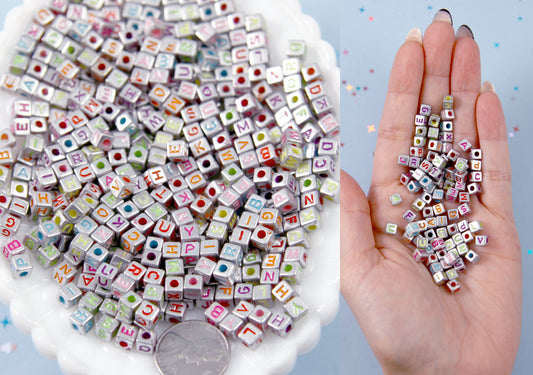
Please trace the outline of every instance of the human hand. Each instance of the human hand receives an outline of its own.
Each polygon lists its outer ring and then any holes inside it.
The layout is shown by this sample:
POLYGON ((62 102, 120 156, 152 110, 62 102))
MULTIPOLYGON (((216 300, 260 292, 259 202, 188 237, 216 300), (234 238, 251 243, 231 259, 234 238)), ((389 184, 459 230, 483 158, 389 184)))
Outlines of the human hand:
POLYGON ((397 53, 391 72, 388 90, 379 129, 371 184, 367 198, 356 182, 343 171, 341 178, 341 286, 342 292, 383 369, 385 374, 509 374, 512 370, 520 338, 522 297, 521 258, 520 245, 513 217, 511 193, 511 171, 503 110, 491 84, 486 82, 481 86, 479 50, 468 28, 461 26, 455 35, 448 12, 439 11, 423 37, 418 30, 411 31, 397 53), (436 114, 441 109, 443 96, 451 94, 455 99, 454 150, 458 141, 466 138, 483 152, 483 171, 482 194, 473 196, 470 203, 473 213, 467 219, 482 221, 484 233, 489 235, 489 245, 478 249, 480 261, 460 275, 461 290, 453 296, 445 288, 436 286, 429 271, 411 257, 413 247, 384 231, 387 223, 405 224, 402 215, 406 208, 405 204, 393 207, 387 198, 398 191, 410 205, 415 198, 399 183, 399 175, 406 170, 397 164, 398 155, 408 153, 414 134, 413 120, 421 103, 430 104, 436 114))

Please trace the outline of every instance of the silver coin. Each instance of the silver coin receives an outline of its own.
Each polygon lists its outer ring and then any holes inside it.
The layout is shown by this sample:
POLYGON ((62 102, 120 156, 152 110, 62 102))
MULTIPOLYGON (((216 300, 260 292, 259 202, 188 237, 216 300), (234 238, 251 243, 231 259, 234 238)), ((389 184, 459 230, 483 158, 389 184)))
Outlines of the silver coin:
POLYGON ((158 341, 155 352, 155 359, 156 365, 162 375, 216 375, 223 374, 228 365, 230 357, 230 348, 227 340, 223 333, 211 324, 201 321, 184 321, 173 326, 164 332, 158 341))

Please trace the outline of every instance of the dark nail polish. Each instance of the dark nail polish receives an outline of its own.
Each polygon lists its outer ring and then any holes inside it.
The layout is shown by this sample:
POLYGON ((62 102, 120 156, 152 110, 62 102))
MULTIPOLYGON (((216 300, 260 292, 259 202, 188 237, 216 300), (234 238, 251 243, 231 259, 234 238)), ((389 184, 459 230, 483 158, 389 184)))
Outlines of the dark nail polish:
POLYGON ((469 26, 463 24, 457 29, 456 34, 456 38, 467 37, 474 39, 473 33, 469 26))
POLYGON ((444 9, 440 9, 435 15, 433 19, 433 22, 438 21, 442 21, 450 23, 452 26, 453 24, 452 17, 449 11, 448 10, 443 8, 444 9))

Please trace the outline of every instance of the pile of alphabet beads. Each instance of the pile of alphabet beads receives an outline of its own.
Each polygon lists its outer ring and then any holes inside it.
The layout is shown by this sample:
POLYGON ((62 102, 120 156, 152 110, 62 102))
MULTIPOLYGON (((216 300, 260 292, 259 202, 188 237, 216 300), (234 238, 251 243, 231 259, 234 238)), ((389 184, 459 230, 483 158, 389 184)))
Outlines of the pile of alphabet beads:
POLYGON ((58 300, 66 307, 77 306, 69 321, 81 335, 92 330, 100 338, 127 350, 153 352, 157 338, 153 329, 161 320, 174 324, 187 319, 190 312, 201 311, 203 317, 227 335, 252 349, 263 340, 266 329, 285 337, 309 308, 297 293, 310 249, 309 234, 320 228, 324 199, 339 201, 339 183, 336 177, 339 128, 317 64, 305 64, 306 43, 298 40, 289 41, 287 56, 279 66, 270 66, 263 17, 239 13, 231 1, 161 1, 126 2, 111 0, 66 1, 53 0, 48 7, 39 10, 19 41, 8 71, 0 81, 3 90, 28 97, 15 99, 10 129, 0 133, 0 230, 6 241, 3 252, 16 278, 29 277, 34 261, 49 270, 59 287, 58 300), (15 238, 26 216, 34 223, 20 240, 15 238))
MULTIPOLYGON (((426 265, 437 285, 445 284, 448 290, 453 294, 460 289, 459 274, 466 270, 466 263, 477 263, 479 259, 477 247, 487 245, 488 236, 480 233, 483 228, 481 222, 466 220, 472 211, 469 204, 472 196, 481 193, 482 169, 482 149, 473 149, 471 144, 466 138, 456 143, 460 150, 453 149, 453 122, 455 118, 452 96, 445 96, 443 100, 443 108, 440 114, 433 114, 431 106, 422 104, 419 113, 414 117, 415 135, 408 155, 399 155, 398 164, 408 167, 409 171, 401 175, 400 181, 410 193, 420 193, 412 203, 410 209, 406 210, 402 217, 408 222, 404 229, 403 240, 416 246, 412 254, 415 261, 426 265)), ((399 205, 402 201, 400 194, 396 193, 388 197, 393 205, 399 205)), ((397 224, 388 223, 386 229, 387 233, 396 234, 397 224)))

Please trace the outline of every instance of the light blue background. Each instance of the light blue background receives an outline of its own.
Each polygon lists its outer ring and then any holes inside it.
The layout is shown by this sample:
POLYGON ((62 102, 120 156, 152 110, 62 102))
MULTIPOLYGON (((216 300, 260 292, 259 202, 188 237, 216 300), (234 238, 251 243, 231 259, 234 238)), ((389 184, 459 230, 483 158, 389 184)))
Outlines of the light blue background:
MULTIPOLYGON (((532 323, 533 305, 533 274, 531 270, 533 259, 533 234, 530 229, 533 206, 531 188, 533 181, 531 146, 533 131, 531 124, 531 101, 533 97, 532 67, 533 57, 533 4, 529 1, 512 0, 506 1, 445 1, 429 0, 407 1, 379 0, 341 0, 340 13, 341 86, 342 154, 342 166, 357 179, 365 191, 369 188, 377 132, 368 132, 367 126, 374 124, 377 131, 383 106, 389 74, 396 51, 411 28, 418 27, 423 31, 429 24, 438 8, 446 8, 451 12, 455 29, 462 24, 470 25, 481 52, 482 80, 490 80, 494 85, 503 105, 506 117, 513 174, 513 197, 515 217, 522 246, 524 291, 523 322, 521 341, 513 375, 532 374, 531 351, 533 347, 532 323), (354 87, 350 90, 346 89, 347 84, 354 87)), ((342 328, 341 345, 341 374, 381 374, 381 369, 365 340, 353 316, 344 306, 340 311, 339 319, 342 328)))
MULTIPOLYGON (((3 343, 13 343, 17 345, 17 349, 8 354, 0 351, 1 374, 12 374, 27 375, 32 374, 49 375, 62 374, 55 360, 50 360, 41 356, 35 349, 30 337, 19 332, 12 324, 7 306, 0 304, 0 349, 3 343)), ((339 373, 339 321, 338 319, 327 326, 323 327, 321 340, 315 349, 308 353, 299 356, 295 367, 291 374, 293 375, 339 373)), ((330 1, 328 7, 324 6, 324 2, 320 0, 301 0, 303 12, 312 15, 321 26, 322 38, 331 43, 339 55, 338 6, 331 6, 339 3, 339 0, 330 1)), ((2 28, 7 11, 22 2, 21 0, 2 0, 0 4, 0 29, 2 28)), ((2 53, 10 53, 8 50, 2 53)))

